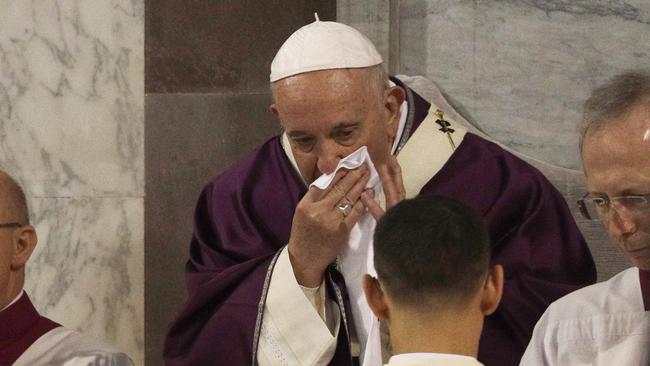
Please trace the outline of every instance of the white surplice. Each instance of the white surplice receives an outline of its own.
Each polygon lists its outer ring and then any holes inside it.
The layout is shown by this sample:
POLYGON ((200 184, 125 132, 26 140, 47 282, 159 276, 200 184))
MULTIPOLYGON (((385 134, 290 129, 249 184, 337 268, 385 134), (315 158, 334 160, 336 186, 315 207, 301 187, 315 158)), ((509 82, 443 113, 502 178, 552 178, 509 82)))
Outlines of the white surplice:
POLYGON ((12 366, 109 366, 133 366, 133 364, 128 356, 124 353, 103 342, 87 336, 73 330, 60 326, 46 333, 36 340, 15 362, 12 366))
POLYGON ((645 311, 641 291, 638 268, 634 267, 620 273, 607 281, 589 286, 569 294, 556 301, 550 306, 536 325, 533 336, 519 365, 525 366, 552 365, 580 366, 585 365, 631 365, 645 366, 650 365, 650 311, 645 311))
POLYGON ((484 366, 476 358, 462 355, 435 353, 408 353, 396 355, 391 357, 388 364, 385 366, 484 366))

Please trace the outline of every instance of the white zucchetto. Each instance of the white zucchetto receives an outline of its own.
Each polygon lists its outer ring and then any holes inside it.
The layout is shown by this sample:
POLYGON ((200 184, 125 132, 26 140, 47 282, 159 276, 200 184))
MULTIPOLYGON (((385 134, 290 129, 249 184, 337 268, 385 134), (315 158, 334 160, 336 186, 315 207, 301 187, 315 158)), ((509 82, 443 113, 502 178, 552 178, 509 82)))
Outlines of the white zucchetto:
POLYGON ((372 42, 365 36, 354 28, 341 23, 326 21, 320 21, 318 19, 314 22, 302 27, 293 33, 283 44, 272 61, 271 68, 270 81, 272 82, 301 73, 320 70, 348 68, 360 68, 373 66, 383 63, 382 59, 372 42))

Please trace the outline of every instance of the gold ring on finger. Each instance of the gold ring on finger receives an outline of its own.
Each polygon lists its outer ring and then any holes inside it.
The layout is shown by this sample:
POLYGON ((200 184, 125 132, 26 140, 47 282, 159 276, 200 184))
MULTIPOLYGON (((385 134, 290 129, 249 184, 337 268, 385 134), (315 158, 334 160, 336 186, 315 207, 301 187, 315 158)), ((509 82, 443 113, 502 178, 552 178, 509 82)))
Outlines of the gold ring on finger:
POLYGON ((341 202, 336 205, 336 208, 341 212, 344 217, 346 217, 351 213, 352 209, 352 204, 347 202, 341 202))

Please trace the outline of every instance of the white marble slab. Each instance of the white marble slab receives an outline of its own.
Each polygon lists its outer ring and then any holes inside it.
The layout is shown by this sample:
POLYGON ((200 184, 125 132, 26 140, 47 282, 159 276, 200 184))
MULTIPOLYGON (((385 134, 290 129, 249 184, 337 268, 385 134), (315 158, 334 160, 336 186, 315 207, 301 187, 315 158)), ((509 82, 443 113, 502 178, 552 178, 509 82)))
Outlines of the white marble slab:
POLYGON ((144 26, 143 1, 18 1, 0 0, 0 165, 15 172, 25 184, 30 193, 37 196, 68 196, 83 195, 142 196, 144 190, 143 125, 144 107, 144 59, 143 54, 144 26))
POLYGON ((25 288, 38 309, 52 319, 68 327, 107 341, 128 353, 137 365, 143 365, 144 335, 144 270, 143 266, 144 248, 143 198, 30 198, 32 222, 36 228, 39 239, 38 246, 27 264, 26 283, 25 288))
POLYGON ((144 362, 144 241, 143 237, 144 197, 144 0, 56 0, 40 1, 0 0, 0 168, 14 176, 25 189, 41 242, 29 263, 26 288, 39 309, 48 317, 113 344, 129 353, 138 366, 144 362))
POLYGON ((374 44, 385 63, 387 63, 389 59, 389 0, 353 1, 355 0, 339 0, 337 3, 337 21, 351 26, 358 30, 368 37, 374 44))

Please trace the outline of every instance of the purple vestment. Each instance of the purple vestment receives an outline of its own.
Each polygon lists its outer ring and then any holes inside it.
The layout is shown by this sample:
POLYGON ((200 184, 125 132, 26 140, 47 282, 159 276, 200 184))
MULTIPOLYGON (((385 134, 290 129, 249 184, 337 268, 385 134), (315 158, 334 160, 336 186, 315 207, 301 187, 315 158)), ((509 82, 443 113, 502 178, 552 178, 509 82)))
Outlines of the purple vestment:
POLYGON ((60 327, 60 325, 40 315, 34 307, 27 294, 23 293, 17 301, 6 309, 0 312, 0 365, 11 365, 35 342, 43 335, 55 328, 60 327))
MULTIPOLYGON (((306 187, 284 153, 279 137, 274 137, 239 163, 208 184, 199 198, 195 214, 195 225, 186 272, 189 291, 188 303, 170 328, 165 347, 165 359, 168 365, 252 365, 256 330, 264 307, 261 303, 270 264, 278 250, 288 242, 294 209, 306 191, 306 187)), ((482 212, 489 228, 493 248, 492 261, 505 267, 505 282, 503 298, 498 310, 486 319, 481 339, 478 359, 488 366, 517 365, 530 339, 535 324, 550 303, 565 294, 595 282, 596 272, 589 250, 562 196, 538 170, 498 146, 469 132, 442 169, 423 188, 419 194, 435 194, 453 198, 475 207, 482 212)), ((415 131, 426 115, 430 104, 404 86, 409 104, 407 127, 409 132, 415 131)), ((341 340, 342 332, 333 365, 349 365, 348 351, 341 340)))
POLYGON ((645 311, 650 311, 650 270, 643 270, 639 269, 640 281, 641 290, 642 294, 642 298, 644 303, 644 307, 645 311))

